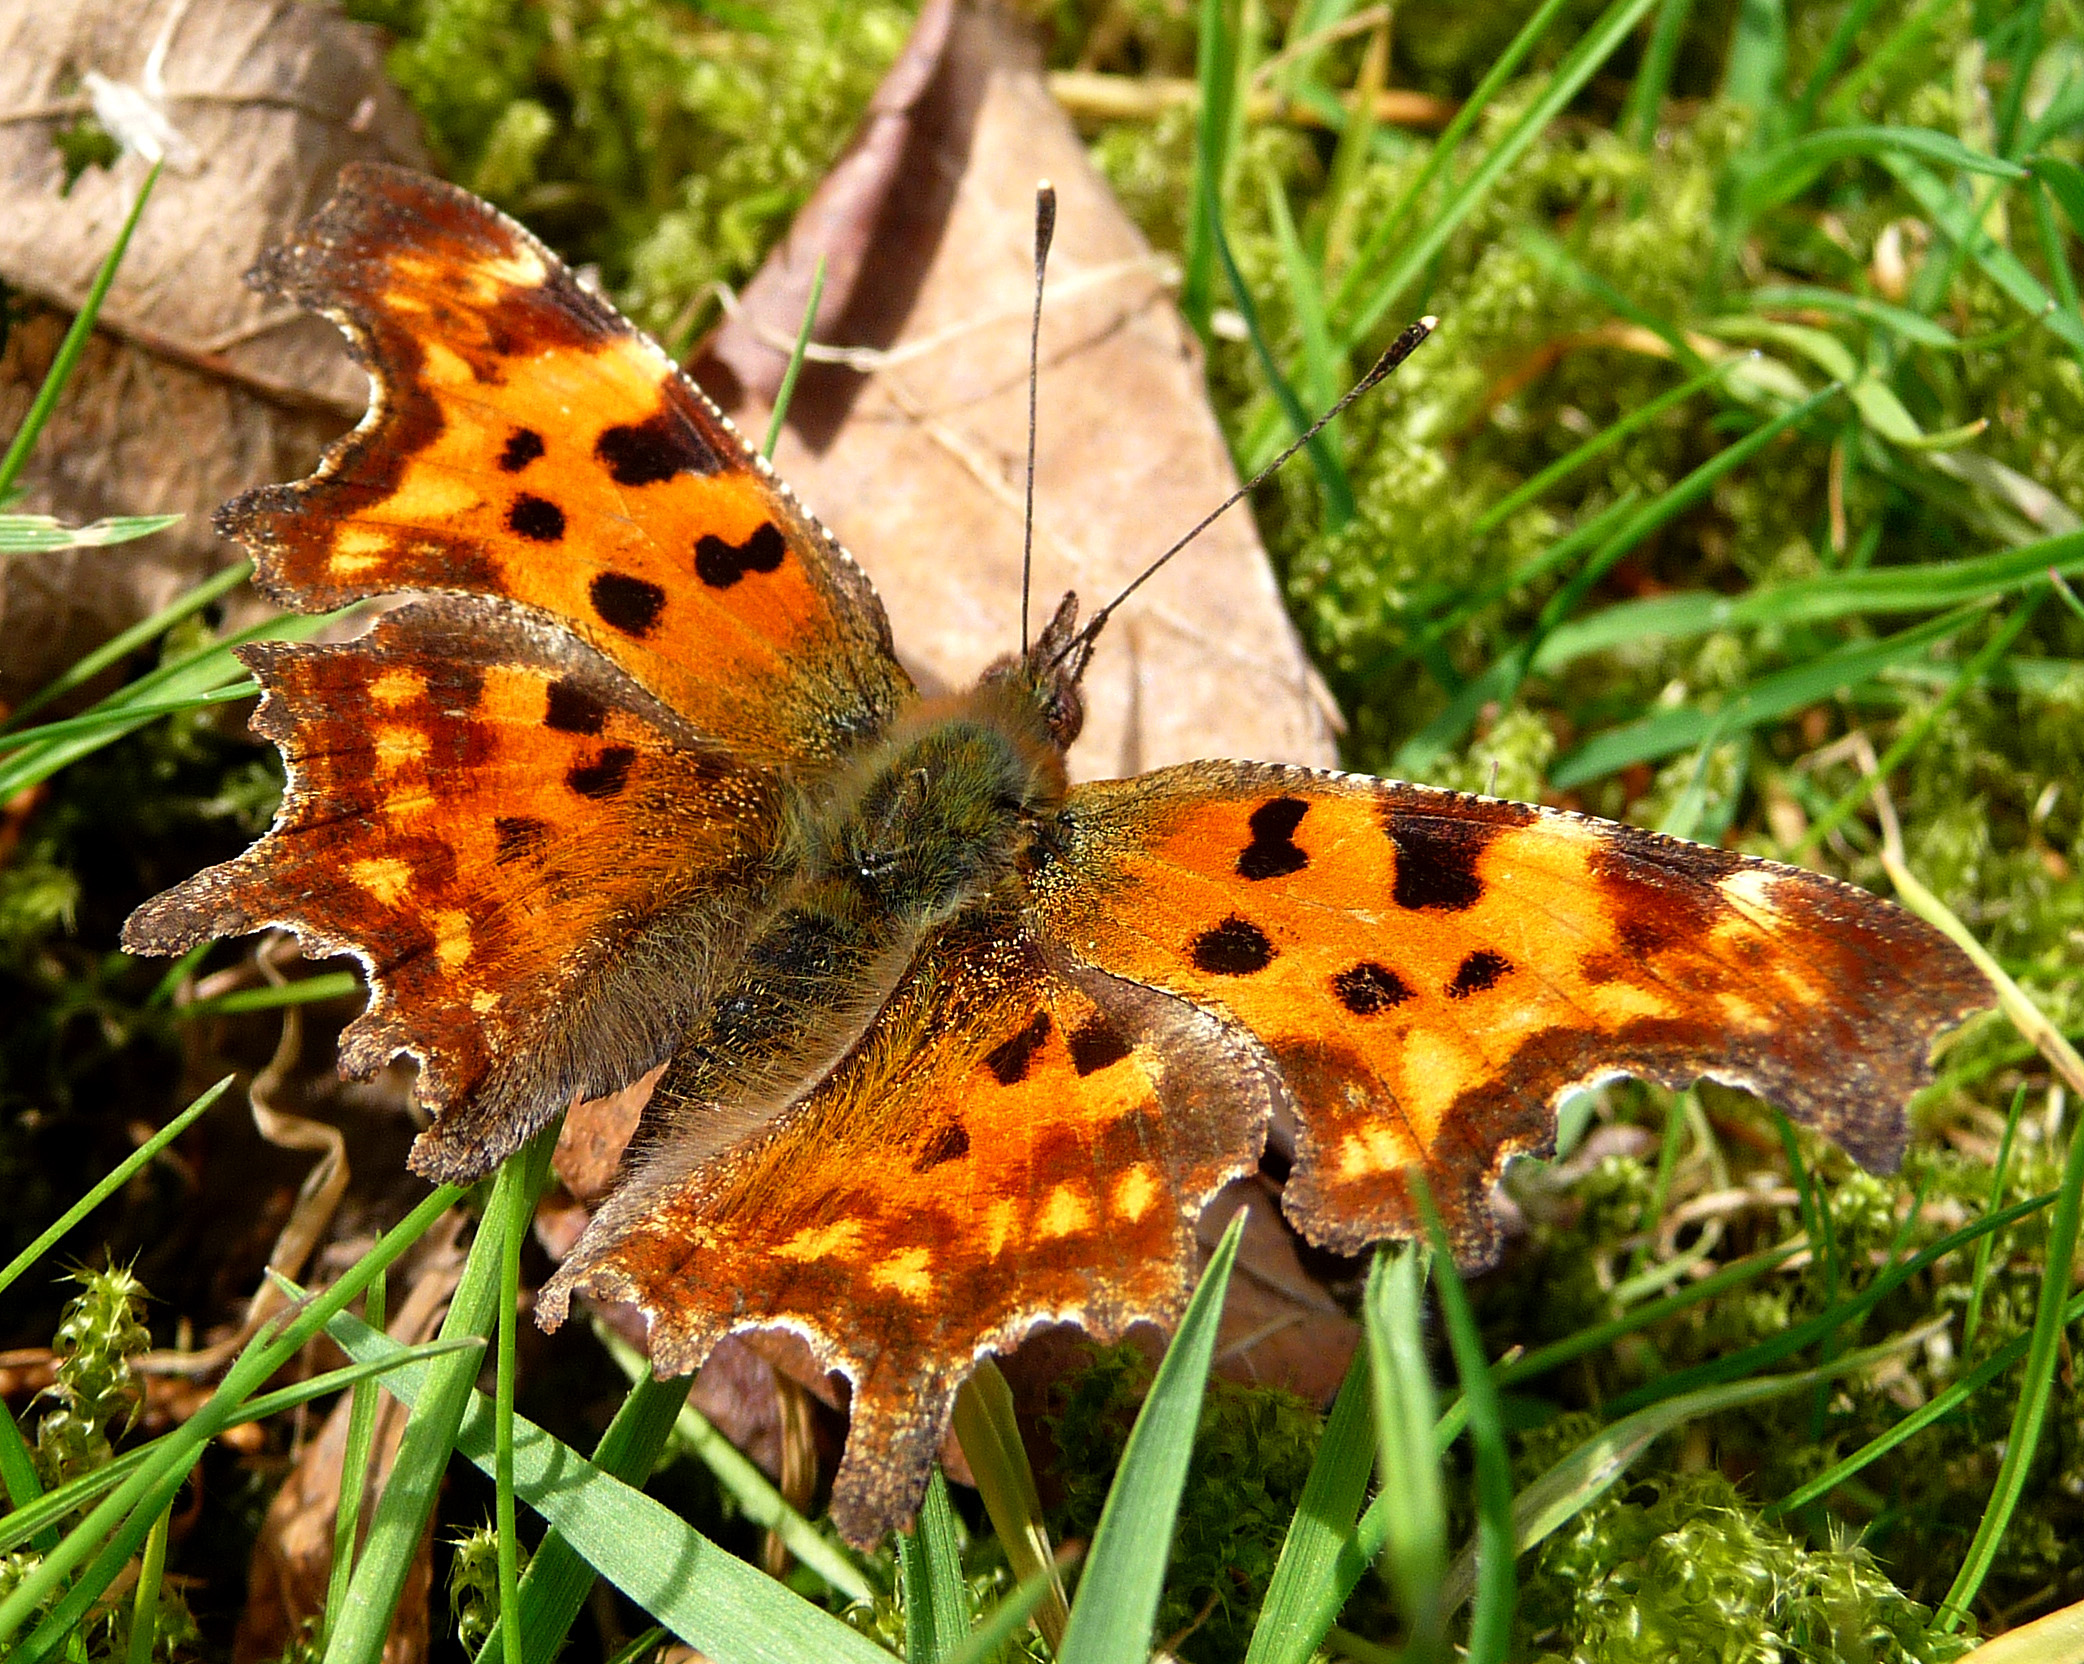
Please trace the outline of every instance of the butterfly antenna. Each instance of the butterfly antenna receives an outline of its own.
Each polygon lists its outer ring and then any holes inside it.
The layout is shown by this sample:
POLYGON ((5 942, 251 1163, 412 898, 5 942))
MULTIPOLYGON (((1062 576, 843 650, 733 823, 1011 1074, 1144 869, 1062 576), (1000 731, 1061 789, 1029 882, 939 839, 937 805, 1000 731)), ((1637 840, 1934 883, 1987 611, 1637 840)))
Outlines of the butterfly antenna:
POLYGON ((1388 376, 1420 346, 1438 324, 1437 316, 1428 315, 1405 329, 1360 380, 1298 438, 1180 538, 1092 616, 1057 658, 1059 664, 1080 646, 1088 648, 1112 613, 1214 522, 1276 472, 1354 402, 1388 376))
POLYGON ((1034 305, 1031 329, 1025 502, 1021 591, 1021 652, 1024 659, 1029 649, 1029 618, 1033 539, 1040 328, 1046 260, 1053 237, 1056 214, 1056 195, 1052 183, 1044 179, 1037 184, 1034 235, 1035 261, 1034 305))

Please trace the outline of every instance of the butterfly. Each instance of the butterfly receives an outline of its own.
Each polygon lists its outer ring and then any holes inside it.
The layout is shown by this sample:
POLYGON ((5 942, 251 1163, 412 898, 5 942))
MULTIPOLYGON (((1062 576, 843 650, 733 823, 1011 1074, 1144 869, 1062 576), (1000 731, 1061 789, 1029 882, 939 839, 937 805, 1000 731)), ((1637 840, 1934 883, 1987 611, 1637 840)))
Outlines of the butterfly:
POLYGON ((1101 1337, 1179 1316, 1198 1264, 1194 1219, 1283 1126, 1294 1150, 1281 1205, 1311 1243, 1346 1252, 1420 1232, 1419 1174, 1464 1265, 1496 1256, 1491 1189, 1509 1156, 1551 1148, 1559 1097, 1618 1073, 1679 1087, 1703 1076, 1756 1090, 1871 1165, 1894 1162, 1935 1035, 1989 1000, 1974 968, 1935 930, 1862 890, 1806 871, 1579 815, 1353 774, 1215 760, 1074 786, 1066 770, 1093 633, 1069 595, 1034 641, 947 697, 914 690, 869 579, 672 361, 522 229, 464 191, 401 169, 355 164, 302 234, 264 259, 256 281, 339 322, 374 387, 367 417, 303 482, 248 492, 220 512, 270 598, 305 612, 411 591, 355 641, 240 647, 263 692, 253 726, 282 749, 288 782, 273 828, 249 850, 144 904, 125 926, 127 949, 170 955, 212 938, 285 927, 314 955, 357 955, 372 993, 341 1041, 342 1070, 362 1075, 410 1053, 431 1120, 410 1161, 429 1180, 476 1180, 571 1106, 662 1068, 618 1183, 538 1302, 553 1328, 579 1293, 641 1307, 660 1374, 689 1371, 734 1330, 793 1329, 853 1390, 831 1513, 863 1545, 913 1515, 966 1373, 1042 1324, 1070 1321, 1101 1337))

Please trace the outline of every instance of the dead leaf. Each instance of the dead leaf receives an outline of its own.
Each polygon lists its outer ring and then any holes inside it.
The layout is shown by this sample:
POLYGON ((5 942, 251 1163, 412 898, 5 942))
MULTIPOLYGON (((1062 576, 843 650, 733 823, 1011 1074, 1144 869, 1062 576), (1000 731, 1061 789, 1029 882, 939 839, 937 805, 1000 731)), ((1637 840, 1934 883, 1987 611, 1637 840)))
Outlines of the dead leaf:
POLYGON ((318 402, 358 417, 367 389, 331 322, 249 289, 241 279, 260 253, 316 209, 343 163, 382 158, 424 168, 428 159, 409 106, 382 75, 383 37, 324 8, 256 0, 74 0, 58 7, 35 0, 0 0, 0 245, 0 274, 10 285, 71 312, 81 304, 131 205, 145 169, 139 157, 83 172, 67 196, 55 134, 92 108, 79 83, 90 71, 153 94, 155 73, 164 90, 155 100, 200 159, 191 172, 170 167, 159 182, 100 315, 100 326, 188 364, 267 390, 292 403, 318 402))
MULTIPOLYGON (((1172 306, 1166 271, 1113 200, 1048 91, 1028 32, 997 8, 931 0, 849 147, 698 359, 694 373, 757 436, 808 300, 818 254, 829 260, 815 338, 870 349, 862 370, 827 361, 806 366, 776 459, 780 472, 865 562, 890 610, 899 650, 925 686, 958 685, 1017 642, 1034 181, 1046 173, 1058 192, 1057 244, 1043 326, 1037 485, 1037 612, 1074 584, 1096 605, 1237 485, 1203 388, 1198 345, 1172 306)), ((1214 753, 1328 764, 1335 758, 1323 693, 1299 647, 1249 516, 1240 510, 1219 523, 1111 625, 1089 678, 1089 723, 1074 759, 1084 776, 1124 773, 1214 753)), ((1301 1263, 1293 1234, 1256 1178, 1216 1199, 1201 1226, 1210 1243, 1240 1205, 1251 1214, 1218 1345, 1225 1377, 1281 1385, 1321 1405, 1333 1397, 1357 1346, 1358 1328, 1301 1263)), ((772 1474, 779 1469, 778 1373, 831 1409, 845 1406, 845 1383, 817 1368, 796 1336, 766 1333, 727 1339, 696 1378, 695 1403, 772 1474)), ((621 1094, 576 1108, 558 1147, 558 1170, 581 1203, 602 1195, 635 1119, 621 1094)), ((1081 1333, 1046 1329, 1004 1363, 1039 1458, 1047 1456, 1038 1421, 1056 1381, 1086 1361, 1081 1333)), ((584 1226, 581 1206, 538 1215, 538 1238, 559 1258, 584 1226)), ((630 1308, 603 1308, 603 1317, 640 1346, 644 1324, 630 1308)), ((952 1434, 941 1454, 951 1478, 969 1478, 952 1434)), ((1164 1338, 1147 1325, 1132 1333, 1156 1361, 1164 1338)))
POLYGON ((416 119, 382 75, 380 37, 324 7, 253 0, 71 0, 0 0, 0 279, 30 303, 0 353, 0 430, 16 428, 145 177, 139 157, 84 172, 67 196, 56 138, 91 106, 80 79, 91 72, 137 87, 149 81, 156 45, 165 114, 196 152, 195 170, 162 174, 100 317, 100 326, 23 475, 21 509, 80 525, 111 514, 183 513, 183 524, 134 545, 0 558, 0 701, 14 702, 109 636, 240 554, 213 535, 209 516, 224 499, 250 486, 306 474, 325 443, 361 414, 367 389, 332 325, 250 291, 241 274, 324 198, 341 163, 362 156, 425 165, 416 119))
MULTIPOLYGON (((1054 181, 1060 207, 1043 328, 1036 503, 1034 610, 1043 617, 1065 587, 1097 605, 1236 487, 1235 472, 1203 388, 1199 346, 1170 301, 1169 274, 1110 195, 1048 89, 1029 30, 994 5, 952 5, 945 47, 903 57, 861 140, 838 164, 694 368, 755 436, 799 322, 817 253, 830 252, 834 276, 815 331, 819 344, 872 349, 859 365, 807 364, 775 459, 779 471, 863 561, 888 606, 900 653, 925 685, 958 686, 1018 643, 1034 191, 1040 177, 1054 181)), ((1113 621, 1087 680, 1088 720, 1073 771, 1094 778, 1215 754, 1328 764, 1335 760, 1327 697, 1302 652, 1248 513, 1237 509, 1216 524, 1113 621)))

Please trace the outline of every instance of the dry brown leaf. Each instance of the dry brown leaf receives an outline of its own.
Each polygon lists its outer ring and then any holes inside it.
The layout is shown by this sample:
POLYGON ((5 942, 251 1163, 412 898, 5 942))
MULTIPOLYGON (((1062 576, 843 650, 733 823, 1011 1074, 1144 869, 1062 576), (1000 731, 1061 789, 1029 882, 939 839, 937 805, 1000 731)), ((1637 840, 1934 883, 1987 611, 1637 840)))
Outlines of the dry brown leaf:
POLYGON ((415 118, 382 76, 379 37, 324 7, 253 0, 72 0, 0 0, 0 279, 32 303, 0 354, 0 432, 18 426, 64 332, 115 237, 147 169, 137 156, 85 172, 67 196, 55 137, 91 106, 80 82, 88 73, 139 86, 159 44, 165 115, 194 149, 194 168, 162 174, 100 317, 102 322, 22 477, 22 509, 78 524, 113 514, 182 513, 182 525, 138 544, 0 558, 0 698, 12 703, 116 631, 239 554, 210 531, 210 513, 238 490, 307 473, 325 443, 362 412, 366 388, 332 325, 248 290, 240 274, 324 198, 341 163, 359 156, 425 164, 415 118))
POLYGON ((427 166, 414 116, 382 74, 382 37, 327 8, 256 0, 115 0, 0 0, 0 275, 12 286, 69 311, 81 304, 133 200, 145 167, 133 156, 111 169, 89 168, 63 197, 64 167, 53 135, 92 108, 81 81, 91 73, 152 92, 155 55, 165 115, 196 153, 192 167, 170 166, 158 186, 100 314, 100 325, 175 358, 301 403, 316 401, 359 416, 367 390, 330 322, 247 288, 241 278, 262 251, 318 206, 344 162, 368 158, 427 166))
MULTIPOLYGON (((866 373, 827 361, 806 366, 775 462, 783 475, 865 563, 890 610, 899 650, 925 686, 959 685, 1017 641, 1034 182, 1050 177, 1060 204, 1043 332, 1037 484, 1037 612, 1073 585, 1096 605, 1237 485, 1203 388, 1198 345, 1173 308, 1165 270, 1111 197, 1049 93, 1027 31, 993 6, 932 0, 849 147, 698 359, 694 372, 754 436, 760 434, 823 253, 829 267, 814 338, 881 353, 866 373)), ((1234 511, 1113 621, 1088 680, 1090 716, 1073 762, 1089 778, 1217 753, 1328 764, 1335 756, 1323 695, 1292 631, 1249 516, 1234 511)), ((1240 1205, 1251 1214, 1219 1341, 1221 1374, 1279 1385, 1322 1404, 1337 1392, 1359 1330, 1301 1264, 1294 1239, 1258 1180, 1244 1181, 1211 1206, 1202 1227, 1210 1242, 1240 1205)), ((791 1335, 764 1334, 729 1340, 696 1379, 695 1402, 774 1472, 777 1428, 773 1371, 795 1380, 829 1408, 845 1404, 845 1391, 791 1335)), ((559 1143, 559 1171, 582 1202, 600 1195, 634 1118, 622 1097, 579 1106, 559 1143)), ((1055 1382, 1086 1358, 1077 1330, 1050 1329, 1005 1363, 1027 1426, 1034 1427, 1055 1382)), ((584 1210, 563 1206, 537 1223, 554 1255, 576 1240, 584 1210)), ((644 1328, 632 1310, 603 1314, 634 1341, 644 1328)), ((941 1455, 952 1478, 969 1477, 952 1435, 941 1455)), ((1144 1327, 1134 1333, 1156 1359, 1164 1337, 1144 1327)))
MULTIPOLYGON (((798 324, 818 252, 832 252, 834 277, 815 332, 820 343, 880 349, 878 368, 807 365, 775 463, 865 565, 889 608, 900 653, 925 685, 960 685, 1018 642, 1034 187, 1047 176, 1060 201, 1043 326, 1036 501, 1036 612, 1044 617, 1066 587, 1097 605, 1236 487, 1234 469, 1203 389, 1199 348, 1172 305, 1166 270, 1112 198, 1048 90, 1030 32, 994 5, 954 5, 944 49, 900 60, 897 88, 803 213, 695 368, 755 435, 798 324)), ((1328 701, 1301 650, 1248 514, 1239 509, 1220 521, 1115 618, 1088 677, 1088 726, 1072 760, 1081 777, 1130 773, 1175 761, 1218 754, 1327 764, 1335 760, 1328 701)))

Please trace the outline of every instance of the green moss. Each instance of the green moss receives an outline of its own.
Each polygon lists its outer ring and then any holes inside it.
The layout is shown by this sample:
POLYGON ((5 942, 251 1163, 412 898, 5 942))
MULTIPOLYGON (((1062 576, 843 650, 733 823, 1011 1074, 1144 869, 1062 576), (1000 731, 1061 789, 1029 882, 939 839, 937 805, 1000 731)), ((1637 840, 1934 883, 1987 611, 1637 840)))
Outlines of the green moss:
POLYGON ((889 0, 855 6, 800 0, 724 11, 733 28, 695 8, 629 0, 357 0, 349 10, 398 34, 389 72, 417 109, 449 175, 524 217, 574 261, 594 262, 629 314, 679 347, 715 312, 711 285, 743 282, 838 152, 907 33, 912 7, 889 0))
MULTIPOLYGON (((1241 1657, 1322 1433, 1321 1417, 1288 1392, 1212 1380, 1207 1389, 1156 1627, 1158 1638, 1177 1637, 1172 1650, 1194 1664, 1221 1664, 1241 1657)), ((1064 1497, 1051 1521, 1061 1536, 1091 1538, 1150 1373, 1141 1353, 1128 1344, 1095 1350, 1091 1364, 1067 1383, 1062 1410, 1050 1425, 1059 1450, 1064 1497)))
POLYGON ((1670 1475, 1584 1511, 1543 1546, 1523 1587, 1518 1637, 1525 1655, 1575 1664, 1628 1664, 1681 1658, 1721 1664, 1775 1664, 1789 1657, 1822 1664, 1921 1664, 1957 1658, 1972 1644, 1964 1639, 1927 1636, 1928 1610, 1905 1598, 1857 1546, 1805 1547, 1749 1510, 1733 1485, 1716 1473, 1670 1475))

